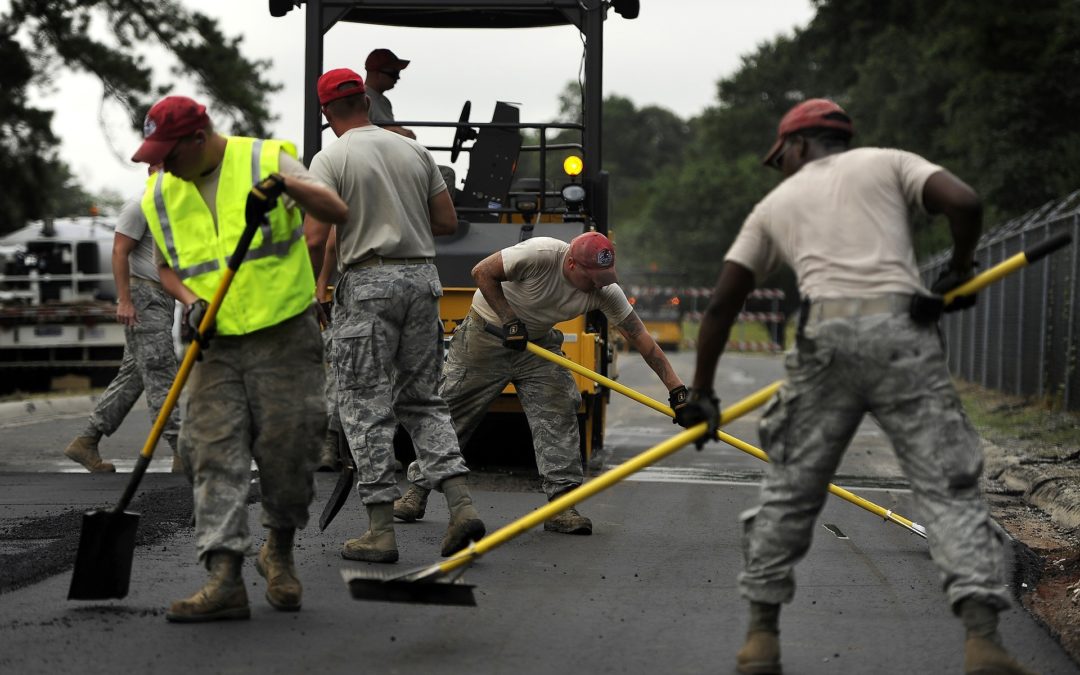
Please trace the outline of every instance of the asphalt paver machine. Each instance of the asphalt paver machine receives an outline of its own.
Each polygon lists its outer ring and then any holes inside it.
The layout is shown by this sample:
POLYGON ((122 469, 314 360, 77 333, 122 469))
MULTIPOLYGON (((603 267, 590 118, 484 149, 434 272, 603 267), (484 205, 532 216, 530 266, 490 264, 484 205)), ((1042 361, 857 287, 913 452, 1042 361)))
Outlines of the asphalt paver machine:
MULTIPOLYGON (((395 124, 415 130, 431 127, 456 130, 450 146, 427 146, 441 163, 448 153, 451 164, 463 153, 468 153, 470 167, 459 190, 452 168, 443 168, 461 223, 455 236, 436 238, 436 260, 444 290, 440 311, 447 339, 467 314, 475 287, 471 275, 472 266, 491 253, 538 235, 566 240, 591 229, 609 235, 608 207, 609 177, 602 164, 603 38, 605 21, 617 14, 624 19, 637 18, 639 0, 476 0, 469 2, 442 0, 269 0, 271 15, 281 16, 298 7, 306 12, 304 147, 307 164, 321 147, 324 125, 316 95, 316 83, 324 68, 343 64, 324 64, 324 35, 341 22, 434 29, 477 28, 496 30, 548 27, 572 28, 579 31, 583 46, 581 119, 573 123, 523 122, 518 105, 498 101, 491 122, 470 122, 471 104, 466 100, 456 121, 395 120, 395 124)), ((613 378, 615 353, 604 316, 598 311, 558 325, 564 336, 563 350, 569 359, 591 370, 613 378)), ((574 374, 583 400, 579 413, 583 454, 587 459, 603 447, 605 412, 609 391, 587 378, 574 374)), ((525 429, 522 411, 511 384, 495 402, 474 440, 484 438, 484 428, 504 440, 510 428, 525 429)))

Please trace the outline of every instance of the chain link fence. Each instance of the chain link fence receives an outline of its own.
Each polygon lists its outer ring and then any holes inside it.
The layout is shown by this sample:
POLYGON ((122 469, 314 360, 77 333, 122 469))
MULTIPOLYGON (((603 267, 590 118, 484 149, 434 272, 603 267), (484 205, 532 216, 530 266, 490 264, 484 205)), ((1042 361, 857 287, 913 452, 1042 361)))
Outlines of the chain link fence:
MULTIPOLYGON (((1063 233, 1072 234, 1071 245, 983 289, 974 308, 945 315, 941 323, 948 350, 948 367, 959 378, 1011 394, 1047 399, 1056 407, 1069 410, 1080 410, 1080 370, 1077 366, 1076 342, 1080 337, 1080 280, 1078 273, 1078 243, 1080 239, 1080 194, 1080 189, 1064 198, 1047 204, 983 235, 975 255, 980 270, 985 270, 1053 236, 1063 233)), ((928 288, 948 265, 949 252, 942 252, 921 267, 922 279, 928 288)))

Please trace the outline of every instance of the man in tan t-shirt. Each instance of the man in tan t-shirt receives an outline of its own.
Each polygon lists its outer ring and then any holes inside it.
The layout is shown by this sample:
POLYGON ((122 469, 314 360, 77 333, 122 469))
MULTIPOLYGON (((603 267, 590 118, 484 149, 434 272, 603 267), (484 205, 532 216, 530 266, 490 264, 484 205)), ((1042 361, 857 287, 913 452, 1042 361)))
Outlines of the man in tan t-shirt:
MULTIPOLYGON (((345 542, 340 554, 347 559, 391 563, 399 558, 393 526, 393 502, 399 495, 392 441, 399 422, 409 434, 425 473, 446 496, 451 518, 440 549, 445 557, 480 539, 486 533, 466 484, 467 468, 459 450, 447 407, 436 389, 443 354, 438 304, 442 289, 434 262, 434 236, 456 232, 457 216, 433 156, 418 142, 370 124, 364 79, 350 69, 334 69, 320 77, 317 88, 322 111, 338 138, 312 159, 311 176, 340 194, 349 206, 349 218, 337 227, 336 238, 340 275, 334 294, 331 364, 337 388, 337 414, 358 471, 357 488, 369 515, 369 529, 360 537, 345 542)), ((316 279, 320 273, 330 226, 310 218, 304 226, 316 279)))
MULTIPOLYGON (((740 594, 750 602, 750 624, 746 642, 736 657, 740 673, 780 673, 778 607, 794 598, 793 567, 809 548, 814 523, 840 459, 866 412, 872 414, 891 440, 926 522, 932 557, 942 570, 949 603, 966 626, 965 672, 1028 673, 1005 653, 997 633, 997 613, 1010 604, 1004 585, 1002 547, 978 488, 982 459, 980 439, 965 416, 947 370, 936 322, 942 308, 940 295, 970 278, 974 251, 981 227, 981 207, 975 191, 949 172, 907 151, 876 148, 847 149, 854 130, 850 118, 835 102, 813 98, 794 107, 780 122, 778 137, 765 163, 782 171, 786 179, 756 205, 729 251, 700 329, 697 364, 689 403, 681 411, 682 423, 711 422, 707 438, 715 438, 719 404, 712 388, 716 366, 735 318, 750 291, 782 262, 795 269, 803 302, 796 348, 787 358, 788 381, 760 424, 760 437, 769 458, 759 506, 743 513, 745 566, 739 577, 740 594), (946 214, 955 242, 950 270, 927 292, 919 279, 913 250, 910 211, 946 214)), ((950 304, 949 309, 972 305, 973 296, 950 304)))
MULTIPOLYGON (((472 273, 478 287, 469 314, 455 331, 444 368, 441 392, 449 406, 460 444, 464 444, 487 412, 489 405, 510 382, 514 384, 530 425, 537 465, 549 501, 580 485, 583 479, 577 413, 582 399, 570 371, 523 351, 531 335, 539 345, 561 355, 562 335, 553 325, 593 310, 601 310, 616 329, 633 345, 668 388, 673 408, 684 405, 687 391, 656 342, 643 325, 616 281, 614 247, 605 235, 590 231, 568 242, 539 236, 492 254, 474 267, 472 273), (495 326, 504 338, 495 337, 485 329, 495 326)), ((410 523, 423 516, 430 482, 421 465, 412 464, 407 475, 414 485, 395 505, 394 515, 410 523)), ((572 508, 545 522, 545 530, 571 534, 592 534, 591 522, 572 508)))

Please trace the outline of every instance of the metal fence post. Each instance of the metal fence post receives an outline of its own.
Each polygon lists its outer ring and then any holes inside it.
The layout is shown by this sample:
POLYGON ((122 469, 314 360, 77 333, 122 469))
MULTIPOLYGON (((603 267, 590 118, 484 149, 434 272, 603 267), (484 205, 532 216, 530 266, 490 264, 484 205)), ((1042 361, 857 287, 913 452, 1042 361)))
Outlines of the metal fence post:
MULTIPOLYGON (((1005 330, 1005 304, 1006 298, 1005 285, 1009 281, 1005 280, 1002 284, 997 284, 994 288, 998 298, 998 312, 997 321, 998 329, 994 334, 1003 335, 1005 330)), ((1001 339, 996 341, 997 348, 996 381, 995 389, 1002 390, 1004 381, 1003 377, 1004 365, 1004 344, 1001 339)), ((998 261, 1004 260, 1006 256, 1006 250, 1004 238, 999 244, 1000 250, 1000 255, 998 261)))
MULTIPOLYGON (((1018 282, 1019 286, 1019 299, 1018 316, 1022 319, 1016 322, 1017 344, 1016 375, 1016 384, 1014 390, 1014 395, 1021 395, 1023 388, 1023 364, 1025 360, 1024 343, 1023 318, 1025 314, 1025 296, 1027 271, 1026 267, 1020 270, 1018 282)), ((1026 231, 1021 231, 1019 235, 1021 251, 1026 250, 1026 231)))
MULTIPOLYGON (((1075 351, 1074 336, 1075 311, 1077 304, 1077 269, 1078 259, 1077 244, 1072 245, 1070 275, 1070 296, 1067 311, 1067 336, 1065 350, 1064 396, 1063 405, 1065 410, 1070 410, 1070 394, 1072 377, 1075 369, 1073 355, 1075 351)), ((1078 235, 1080 233, 1080 225, 1075 214, 1072 220, 1072 242, 1079 242, 1078 235)))
MULTIPOLYGON (((1040 398, 1045 396, 1045 362, 1046 340, 1046 329, 1048 308, 1047 303, 1043 302, 1040 308, 1040 319, 1039 323, 1040 329, 1038 368, 1038 394, 1040 398)), ((1048 260, 1043 264, 1042 285, 1042 291, 1040 295, 1045 298, 1049 289, 1049 277, 1050 265, 1048 260)), ((1049 228, 1048 224, 1043 224, 1043 240, 1049 238, 1049 228)))

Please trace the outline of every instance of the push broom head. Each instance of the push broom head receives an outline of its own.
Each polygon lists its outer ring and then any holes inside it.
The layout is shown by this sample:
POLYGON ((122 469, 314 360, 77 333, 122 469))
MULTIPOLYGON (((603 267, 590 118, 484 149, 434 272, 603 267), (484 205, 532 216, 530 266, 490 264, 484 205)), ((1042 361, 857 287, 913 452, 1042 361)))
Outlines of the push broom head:
POLYGON ((409 572, 404 574, 363 569, 343 569, 341 573, 354 599, 361 600, 421 604, 429 604, 459 606, 477 606, 473 591, 474 585, 464 583, 459 580, 447 580, 437 568, 426 567, 414 572, 409 572))

